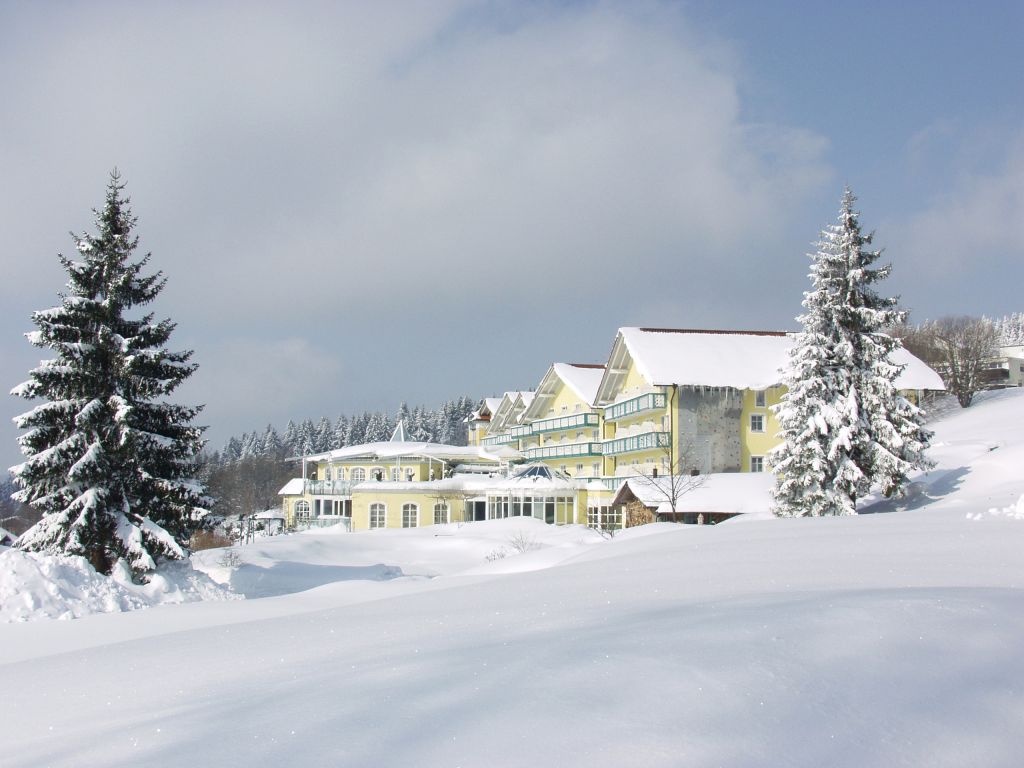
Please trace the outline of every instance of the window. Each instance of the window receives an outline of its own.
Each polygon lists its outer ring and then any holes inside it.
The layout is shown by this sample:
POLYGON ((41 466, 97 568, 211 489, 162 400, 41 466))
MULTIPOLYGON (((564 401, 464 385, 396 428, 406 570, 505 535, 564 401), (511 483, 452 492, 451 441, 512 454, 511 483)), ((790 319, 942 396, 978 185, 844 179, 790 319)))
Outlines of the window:
POLYGON ((418 523, 418 505, 413 503, 405 503, 402 508, 402 528, 410 528, 417 527, 418 523))
POLYGON ((759 473, 764 471, 764 456, 750 456, 750 471, 759 473))
POLYGON ((593 463, 592 466, 592 472, 594 477, 599 477, 601 474, 601 468, 600 463, 593 463))
POLYGON ((332 471, 329 466, 324 469, 324 481, 332 481, 332 471))
POLYGON ((438 503, 434 505, 434 525, 448 524, 449 520, 449 509, 446 503, 438 503))
POLYGON ((308 501, 302 500, 295 502, 293 510, 296 519, 307 520, 310 516, 310 505, 308 501))
POLYGON ((400 481, 401 477, 401 470, 397 467, 392 467, 390 474, 390 478, 392 482, 396 482, 400 481))
POLYGON ((406 469, 405 478, 407 482, 412 482, 414 478, 415 474, 414 469, 406 469))
POLYGON ((764 414, 750 414, 750 428, 752 432, 765 432, 764 421, 764 414))
POLYGON ((372 503, 369 508, 369 526, 371 529, 384 528, 386 521, 386 505, 379 503, 372 503))
POLYGON ((578 476, 582 476, 583 474, 584 469, 584 465, 581 463, 576 465, 576 475, 578 476))
POLYGON ((766 394, 764 390, 760 390, 754 392, 754 403, 755 407, 762 408, 766 407, 766 394))
POLYGON ((350 479, 353 484, 358 483, 364 482, 366 479, 366 473, 365 469, 361 467, 357 467, 352 469, 350 473, 350 479))

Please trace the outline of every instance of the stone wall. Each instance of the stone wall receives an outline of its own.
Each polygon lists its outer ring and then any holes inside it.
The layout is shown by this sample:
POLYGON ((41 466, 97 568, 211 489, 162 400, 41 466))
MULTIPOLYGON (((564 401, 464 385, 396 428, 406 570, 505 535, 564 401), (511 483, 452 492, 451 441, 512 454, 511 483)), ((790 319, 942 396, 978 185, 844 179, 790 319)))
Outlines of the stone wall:
POLYGON ((677 449, 682 471, 695 467, 703 473, 738 472, 741 468, 741 444, 740 439, 742 408, 742 392, 730 389, 679 387, 677 395, 678 421, 680 426, 677 449))

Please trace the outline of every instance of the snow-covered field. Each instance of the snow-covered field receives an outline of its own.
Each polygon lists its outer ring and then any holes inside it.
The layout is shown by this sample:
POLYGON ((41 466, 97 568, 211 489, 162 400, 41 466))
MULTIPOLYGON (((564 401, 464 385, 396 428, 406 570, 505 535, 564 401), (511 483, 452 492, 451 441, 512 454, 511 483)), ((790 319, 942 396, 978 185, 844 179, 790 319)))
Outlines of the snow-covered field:
POLYGON ((922 479, 918 495, 901 503, 881 501, 857 518, 779 520, 751 515, 717 526, 648 525, 608 540, 581 527, 552 528, 530 519, 361 534, 314 533, 260 540, 239 550, 243 565, 232 568, 218 550, 197 555, 196 566, 251 599, 162 605, 128 612, 0 625, 2 764, 13 766, 73 765, 194 766, 1019 766, 1024 764, 1024 467, 1024 391, 993 393, 934 425, 937 468, 922 479))

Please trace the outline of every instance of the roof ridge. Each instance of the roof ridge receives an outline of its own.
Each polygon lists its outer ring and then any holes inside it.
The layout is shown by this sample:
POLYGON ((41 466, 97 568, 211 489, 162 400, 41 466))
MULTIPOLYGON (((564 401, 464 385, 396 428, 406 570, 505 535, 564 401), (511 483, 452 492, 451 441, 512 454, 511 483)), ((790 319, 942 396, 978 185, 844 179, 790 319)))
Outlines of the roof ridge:
POLYGON ((648 327, 640 327, 636 330, 649 333, 707 334, 716 335, 742 335, 765 336, 787 336, 790 332, 785 331, 751 330, 707 329, 662 328, 648 327))

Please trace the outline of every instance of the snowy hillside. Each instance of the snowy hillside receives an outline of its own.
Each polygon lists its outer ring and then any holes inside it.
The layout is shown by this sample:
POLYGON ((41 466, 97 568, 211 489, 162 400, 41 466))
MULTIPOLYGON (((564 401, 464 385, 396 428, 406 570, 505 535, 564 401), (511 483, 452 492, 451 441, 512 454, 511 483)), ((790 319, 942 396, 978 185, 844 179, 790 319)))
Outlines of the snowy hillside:
POLYGON ((608 540, 582 527, 553 528, 528 519, 430 529, 342 534, 323 532, 264 540, 241 550, 242 566, 230 568, 216 551, 196 559, 201 569, 251 598, 243 601, 193 603, 59 621, 0 625, 4 765, 283 766, 1019 766, 1024 749, 1024 510, 1024 391, 992 393, 934 425, 936 467, 906 502, 879 501, 859 517, 816 519, 739 518, 718 526, 647 525, 608 540))

